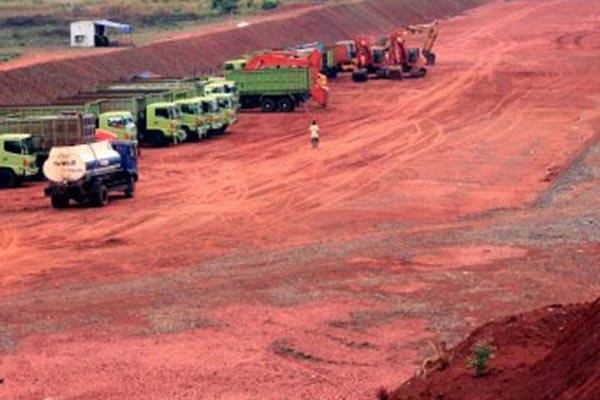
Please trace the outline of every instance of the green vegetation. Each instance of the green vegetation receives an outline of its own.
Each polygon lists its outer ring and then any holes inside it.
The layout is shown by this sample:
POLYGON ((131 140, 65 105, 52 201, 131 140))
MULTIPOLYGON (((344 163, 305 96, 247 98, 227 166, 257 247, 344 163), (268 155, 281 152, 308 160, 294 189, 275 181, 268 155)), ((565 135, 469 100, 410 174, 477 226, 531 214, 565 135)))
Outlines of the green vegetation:
POLYGON ((7 62, 17 58, 20 57, 21 53, 17 52, 0 52, 0 63, 7 62))
POLYGON ((278 7, 280 3, 297 1, 294 0, 221 0, 51 0, 0 0, 0 54, 17 54, 28 48, 69 45, 69 23, 78 20, 103 18, 133 24, 136 34, 133 40, 145 42, 156 37, 156 33, 166 30, 185 29, 235 13, 242 16, 262 10, 270 10, 278 7))
POLYGON ((277 0, 263 0, 262 3, 261 8, 264 10, 270 10, 275 8, 278 7, 279 3, 279 1, 277 0))
POLYGON ((475 375, 479 377, 486 375, 488 372, 488 365, 489 361, 493 358, 493 354, 492 347, 487 344, 480 344, 475 346, 473 350, 473 357, 469 361, 469 366, 474 369, 475 375))

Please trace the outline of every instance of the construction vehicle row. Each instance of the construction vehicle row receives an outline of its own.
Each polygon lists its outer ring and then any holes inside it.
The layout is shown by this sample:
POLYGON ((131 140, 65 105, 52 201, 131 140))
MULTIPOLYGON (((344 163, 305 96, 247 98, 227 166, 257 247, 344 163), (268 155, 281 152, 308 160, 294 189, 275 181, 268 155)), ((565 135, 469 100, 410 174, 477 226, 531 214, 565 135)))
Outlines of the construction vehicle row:
POLYGON ((137 145, 163 146, 201 139, 224 132, 237 121, 238 110, 259 108, 264 112, 291 112, 310 98, 326 107, 329 95, 326 79, 335 79, 339 73, 351 72, 353 82, 364 82, 370 78, 401 79, 405 77, 423 77, 427 71, 424 65, 434 65, 437 59, 433 49, 438 33, 438 22, 429 24, 405 26, 384 38, 361 36, 327 46, 320 42, 312 42, 277 50, 261 51, 223 63, 223 77, 193 78, 164 78, 144 73, 118 82, 99 85, 70 97, 59 98, 50 105, 7 107, 0 108, 0 188, 15 186, 25 180, 40 176, 42 172, 50 182, 46 192, 56 208, 66 207, 70 200, 105 205, 110 191, 122 191, 128 196, 133 196, 137 174, 137 145), (416 37, 424 37, 421 47, 409 47, 408 42, 416 37), (111 142, 95 142, 100 132, 110 134, 111 142))

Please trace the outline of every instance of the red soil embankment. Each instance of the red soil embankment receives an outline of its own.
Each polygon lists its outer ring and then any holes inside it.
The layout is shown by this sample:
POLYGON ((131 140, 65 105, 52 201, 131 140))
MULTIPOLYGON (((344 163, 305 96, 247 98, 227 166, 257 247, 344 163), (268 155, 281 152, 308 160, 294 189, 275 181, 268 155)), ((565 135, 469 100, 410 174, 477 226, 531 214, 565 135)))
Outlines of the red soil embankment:
POLYGON ((301 42, 320 40, 326 42, 352 37, 358 33, 379 34, 387 32, 401 24, 425 21, 449 15, 483 3, 483 0, 439 0, 433 1, 395 0, 371 0, 362 2, 327 6, 308 7, 283 18, 276 13, 260 19, 245 28, 215 29, 214 33, 203 29, 196 35, 184 36, 135 48, 113 51, 92 55, 86 52, 84 56, 39 63, 0 72, 0 105, 25 104, 37 104, 49 102, 57 97, 71 95, 94 84, 113 81, 146 70, 166 76, 183 76, 205 71, 217 71, 223 61, 256 49, 279 47, 301 42))
POLYGON ((531 312, 489 323, 476 330, 463 342, 457 346, 451 366, 446 370, 432 373, 425 379, 415 377, 402 386, 389 396, 389 400, 444 399, 512 400, 519 399, 537 400, 550 399, 573 400, 591 400, 600 398, 600 298, 593 303, 567 306, 551 306, 531 312), (477 379, 467 366, 474 346, 479 343, 489 343, 494 350, 494 357, 490 363, 490 373, 477 379))

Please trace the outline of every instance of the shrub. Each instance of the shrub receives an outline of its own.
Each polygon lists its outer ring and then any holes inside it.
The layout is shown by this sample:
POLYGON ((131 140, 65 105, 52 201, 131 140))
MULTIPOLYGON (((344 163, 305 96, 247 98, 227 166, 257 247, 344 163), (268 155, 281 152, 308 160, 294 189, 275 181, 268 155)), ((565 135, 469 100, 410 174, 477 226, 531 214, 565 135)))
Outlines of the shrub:
POLYGON ((270 10, 278 7, 279 3, 279 0, 263 0, 262 3, 261 8, 264 10, 270 10))
POLYGON ((469 361, 469 366, 474 369, 475 375, 479 377, 484 375, 488 373, 488 363, 491 359, 493 357, 492 348, 489 344, 481 344, 480 345, 476 345, 473 351, 473 357, 469 361))
POLYGON ((237 11, 238 7, 238 4, 239 0, 212 0, 212 8, 220 12, 221 13, 229 13, 237 11))

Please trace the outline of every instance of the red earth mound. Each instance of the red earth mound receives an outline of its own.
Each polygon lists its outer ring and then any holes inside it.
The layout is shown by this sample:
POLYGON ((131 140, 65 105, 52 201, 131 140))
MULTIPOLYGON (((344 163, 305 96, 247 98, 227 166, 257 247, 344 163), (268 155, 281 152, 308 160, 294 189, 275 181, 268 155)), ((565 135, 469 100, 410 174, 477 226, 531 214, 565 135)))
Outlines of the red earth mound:
POLYGON ((275 13, 259 19, 244 28, 224 27, 218 26, 214 30, 205 28, 194 34, 178 36, 172 39, 134 48, 114 50, 100 50, 92 55, 86 50, 81 57, 69 57, 15 68, 6 67, 0 70, 0 105, 40 104, 49 102, 57 97, 71 95, 94 84, 113 81, 146 70, 167 76, 180 76, 191 75, 201 72, 216 72, 224 61, 257 49, 279 47, 297 43, 319 40, 329 43, 341 39, 350 38, 359 33, 372 34, 382 34, 401 24, 417 22, 450 15, 480 4, 483 0, 433 0, 416 2, 409 0, 370 0, 362 2, 324 6, 307 7, 282 13, 275 13))
POLYGON ((384 395, 379 397, 395 400, 437 399, 441 400, 498 399, 516 400, 521 399, 535 400, 552 399, 594 400, 600 398, 600 298, 593 303, 564 306, 551 306, 486 324, 472 333, 467 339, 455 348, 451 365, 446 370, 429 373, 426 378, 414 377, 388 396, 384 395), (473 371, 468 367, 475 345, 488 343, 493 348, 493 357, 489 364, 490 372, 482 377, 474 377, 473 371))

